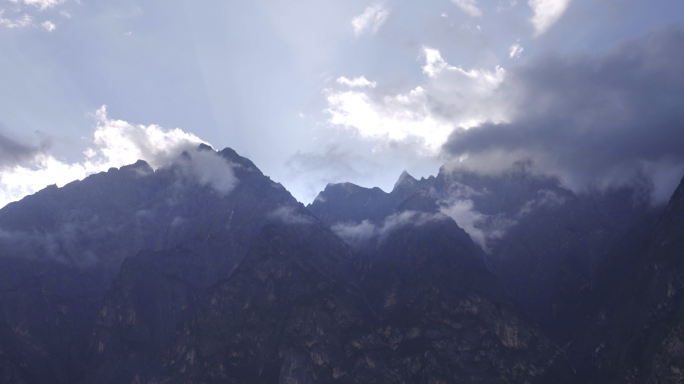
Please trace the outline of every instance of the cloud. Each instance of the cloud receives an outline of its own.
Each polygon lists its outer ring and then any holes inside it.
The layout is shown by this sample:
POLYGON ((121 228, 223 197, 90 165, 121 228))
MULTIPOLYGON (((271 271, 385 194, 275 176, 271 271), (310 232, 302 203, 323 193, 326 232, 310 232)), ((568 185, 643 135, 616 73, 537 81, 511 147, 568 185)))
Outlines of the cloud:
POLYGON ((331 229, 335 234, 349 244, 355 247, 361 247, 373 240, 380 244, 394 231, 408 225, 421 226, 430 222, 444 220, 448 217, 438 213, 427 213, 412 211, 406 211, 393 214, 384 219, 381 224, 376 225, 365 219, 360 223, 342 223, 333 225, 331 229))
POLYGON ((50 21, 45 21, 40 25, 44 28, 49 32, 51 32, 56 29, 56 28, 55 24, 50 21))
POLYGON ((482 17, 482 12, 477 6, 476 0, 452 0, 452 2, 458 6, 461 10, 470 16, 475 17, 482 17))
POLYGON ((516 43, 510 47, 509 57, 512 58, 519 58, 524 49, 519 43, 516 43))
POLYGON ((425 64, 422 68, 427 77, 426 83, 407 92, 394 95, 387 95, 357 90, 343 91, 323 90, 328 104, 327 111, 330 115, 328 123, 356 130, 363 138, 400 141, 415 138, 423 141, 427 153, 435 153, 447 139, 450 133, 457 127, 469 128, 485 121, 501 122, 506 120, 506 109, 495 98, 497 89, 504 80, 507 71, 497 66, 493 70, 477 69, 466 70, 446 63, 437 49, 423 48, 425 64))
POLYGON ((14 3, 17 4, 23 3, 27 5, 31 5, 37 8, 42 11, 47 9, 52 8, 60 4, 64 3, 65 0, 9 0, 14 3))
POLYGON ((306 224, 306 225, 315 223, 315 219, 311 216, 307 216, 297 211, 295 207, 291 206, 282 206, 277 209, 269 214, 269 218, 275 219, 281 221, 286 224, 294 225, 299 224, 306 224))
POLYGON ((488 251, 486 241, 489 235, 484 228, 482 228, 487 218, 487 216, 475 211, 471 200, 456 200, 449 204, 440 208, 440 212, 445 215, 452 218, 459 226, 467 232, 475 243, 481 246, 483 250, 488 251))
POLYGON ((386 20, 390 12, 381 5, 375 5, 365 9, 364 13, 353 18, 351 22, 353 27, 355 36, 359 36, 367 30, 372 30, 372 33, 376 33, 386 20))
POLYGON ((496 9, 498 13, 499 12, 505 11, 511 9, 515 6, 517 5, 517 0, 510 0, 508 6, 505 6, 501 5, 501 2, 497 7, 496 9))
POLYGON ((364 76, 360 76, 351 80, 344 77, 340 77, 336 80, 337 83, 351 87, 366 87, 375 88, 377 84, 373 80, 373 82, 367 80, 364 76))
POLYGON ((563 14, 567 8, 571 0, 529 0, 528 4, 532 9, 534 13, 533 17, 530 20, 535 29, 535 34, 538 36, 547 31, 563 14))
POLYGON ((0 25, 3 25, 8 28, 20 28, 34 25, 33 21, 34 19, 30 16, 28 14, 24 14, 20 19, 13 20, 2 18, 3 14, 4 14, 4 10, 0 10, 0 25))
POLYGON ((443 149, 454 159, 460 159, 460 165, 484 172, 496 172, 521 159, 530 159, 534 171, 558 177, 566 188, 579 192, 592 188, 603 189, 627 185, 646 178, 652 185, 652 196, 655 203, 668 199, 684 172, 684 28, 672 27, 654 32, 642 38, 624 43, 600 55, 549 56, 509 71, 507 80, 500 90, 503 97, 514 102, 510 123, 486 123, 470 130, 456 129, 443 149))
POLYGON ((0 171, 6 168, 10 168, 19 165, 25 164, 33 159, 38 155, 47 151, 50 147, 50 142, 45 140, 37 146, 22 143, 11 138, 0 132, 0 171))
POLYGON ((60 15, 67 18, 71 18, 71 14, 70 14, 66 11, 63 10, 59 12, 60 15))
POLYGON ((212 150, 197 150, 193 148, 184 152, 189 156, 176 157, 170 162, 182 171, 184 176, 192 179, 196 182, 202 185, 207 185, 211 187, 222 197, 227 195, 234 189, 238 182, 233 171, 234 164, 230 163, 225 159, 212 150))
POLYGON ((104 106, 95 113, 96 126, 82 161, 71 163, 64 162, 50 155, 44 146, 34 148, 20 145, 8 140, 4 136, 0 137, 0 149, 4 150, 0 158, 7 166, 0 170, 0 207, 52 184, 62 186, 74 180, 82 179, 91 174, 133 163, 139 159, 145 160, 155 169, 175 162, 186 175, 192 175, 198 182, 211 186, 220 194, 228 193, 237 182, 232 173, 231 165, 213 151, 195 151, 202 141, 193 134, 184 132, 179 129, 165 130, 158 126, 133 125, 125 121, 109 119, 104 106), (190 159, 178 160, 178 155, 184 151, 190 152, 190 159))

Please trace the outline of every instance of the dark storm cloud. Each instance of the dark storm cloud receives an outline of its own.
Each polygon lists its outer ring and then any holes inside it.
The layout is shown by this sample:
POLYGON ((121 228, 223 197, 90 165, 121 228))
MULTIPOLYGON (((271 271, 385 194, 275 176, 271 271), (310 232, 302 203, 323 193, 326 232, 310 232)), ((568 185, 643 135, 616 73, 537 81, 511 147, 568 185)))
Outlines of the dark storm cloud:
POLYGON ((17 165, 21 165, 35 158, 36 155, 49 149, 50 142, 46 140, 37 146, 27 145, 7 136, 0 130, 0 169, 17 165))
POLYGON ((515 113, 510 124, 486 124, 475 129, 454 131, 443 148, 449 155, 462 156, 466 154, 472 166, 487 168, 489 162, 527 157, 533 161, 539 171, 557 174, 570 188, 605 187, 628 182, 636 177, 648 177, 654 184, 654 199, 666 199, 675 187, 684 169, 684 27, 675 26, 653 32, 644 37, 622 44, 603 54, 568 57, 550 56, 510 70, 502 92, 505 99, 514 100, 515 113))

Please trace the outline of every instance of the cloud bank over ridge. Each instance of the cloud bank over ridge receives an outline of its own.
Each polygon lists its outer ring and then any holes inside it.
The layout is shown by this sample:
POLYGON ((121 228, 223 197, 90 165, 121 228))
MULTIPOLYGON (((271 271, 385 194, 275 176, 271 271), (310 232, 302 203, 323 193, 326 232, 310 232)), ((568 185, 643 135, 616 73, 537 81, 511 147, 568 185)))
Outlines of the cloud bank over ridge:
POLYGON ((194 151, 203 141, 196 136, 178 129, 167 130, 155 125, 134 125, 125 121, 110 119, 104 106, 94 113, 96 120, 95 130, 81 161, 71 163, 60 160, 50 154, 49 142, 46 141, 38 146, 25 145, 0 134, 0 207, 33 193, 53 183, 60 187, 72 181, 82 179, 92 174, 134 163, 140 159, 147 161, 153 169, 170 164, 174 162, 185 175, 193 177, 201 184, 210 185, 220 194, 228 194, 237 182, 232 172, 232 166, 213 151, 194 151), (189 159, 178 159, 178 155, 185 151, 192 151, 189 159))
POLYGON ((604 54, 566 56, 552 55, 508 71, 506 81, 500 89, 503 98, 514 102, 510 122, 486 123, 472 129, 456 129, 443 148, 445 153, 460 161, 456 165, 487 172, 496 172, 516 161, 524 159, 532 160, 534 170, 559 177, 565 186, 576 191, 592 188, 606 188, 619 186, 646 179, 653 184, 652 198, 658 202, 667 200, 684 172, 684 76, 684 28, 671 27, 617 46, 604 54))

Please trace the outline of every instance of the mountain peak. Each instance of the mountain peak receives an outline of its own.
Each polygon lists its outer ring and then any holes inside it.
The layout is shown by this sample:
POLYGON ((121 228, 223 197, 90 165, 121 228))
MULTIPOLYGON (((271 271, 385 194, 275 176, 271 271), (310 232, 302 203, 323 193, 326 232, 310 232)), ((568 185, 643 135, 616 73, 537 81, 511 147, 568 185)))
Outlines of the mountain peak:
POLYGON ((404 170, 395 184, 393 188, 395 191, 398 187, 402 186, 411 187, 418 181, 413 177, 405 170, 404 170))
POLYGON ((208 150, 212 151, 215 151, 214 148, 207 144, 203 143, 200 143, 198 149, 200 151, 208 150))

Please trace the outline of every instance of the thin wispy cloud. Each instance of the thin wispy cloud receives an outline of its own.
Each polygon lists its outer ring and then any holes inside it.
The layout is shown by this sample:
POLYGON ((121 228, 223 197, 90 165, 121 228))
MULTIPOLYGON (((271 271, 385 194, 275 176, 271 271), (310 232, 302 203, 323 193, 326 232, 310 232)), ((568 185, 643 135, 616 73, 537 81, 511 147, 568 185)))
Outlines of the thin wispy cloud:
POLYGON ((352 79, 351 80, 345 77, 340 77, 335 81, 339 84, 345 85, 351 87, 368 87, 373 88, 377 86, 376 82, 367 80, 364 76, 360 76, 352 79))
POLYGON ((0 10, 0 25, 9 28, 19 28, 26 27, 34 25, 34 21, 33 17, 32 17, 27 14, 25 14, 21 17, 17 19, 12 20, 7 18, 3 18, 4 10, 0 10))
POLYGON ((389 14, 389 10, 385 9, 382 5, 377 5, 366 8, 362 14, 353 18, 351 22, 355 36, 359 36, 369 29, 372 33, 376 33, 385 22, 389 14))
POLYGON ((55 24, 50 21, 45 21, 41 23, 41 26, 49 32, 51 32, 55 30, 56 28, 55 24))
POLYGON ((22 3, 26 5, 30 5, 35 7, 42 11, 56 6, 62 4, 66 0, 9 0, 17 5, 22 3))
POLYGON ((482 12, 477 6, 476 0, 452 0, 452 2, 458 6, 461 10, 467 14, 472 17, 482 17, 482 12))
POLYGON ((566 10, 571 0, 529 0, 528 4, 532 9, 534 13, 533 17, 530 20, 535 29, 535 34, 538 36, 546 32, 551 26, 557 22, 566 10))
POLYGON ((502 3, 499 4, 496 9, 498 13, 499 12, 505 11, 511 9, 517 5, 517 0, 510 0, 509 4, 506 6, 502 5, 502 3))

